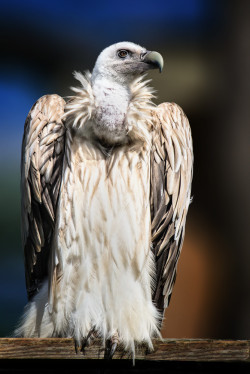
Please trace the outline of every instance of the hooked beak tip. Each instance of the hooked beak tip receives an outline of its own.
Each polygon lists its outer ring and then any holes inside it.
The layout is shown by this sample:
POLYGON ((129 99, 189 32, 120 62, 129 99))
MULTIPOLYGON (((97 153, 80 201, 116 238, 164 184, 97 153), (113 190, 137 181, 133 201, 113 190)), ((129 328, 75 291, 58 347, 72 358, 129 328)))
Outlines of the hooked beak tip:
POLYGON ((161 54, 155 51, 151 51, 147 53, 146 54, 144 58, 144 62, 149 64, 152 65, 152 68, 158 68, 160 73, 162 72, 164 64, 164 62, 163 58, 161 54))

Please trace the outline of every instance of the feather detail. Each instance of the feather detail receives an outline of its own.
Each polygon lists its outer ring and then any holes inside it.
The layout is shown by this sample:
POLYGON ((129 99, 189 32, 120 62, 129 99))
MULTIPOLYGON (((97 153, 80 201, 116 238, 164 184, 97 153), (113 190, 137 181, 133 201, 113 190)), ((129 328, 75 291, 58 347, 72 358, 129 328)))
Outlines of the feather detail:
POLYGON ((62 167, 62 160, 64 149, 64 138, 65 128, 61 118, 64 112, 65 101, 57 95, 47 95, 39 99, 34 105, 28 115, 25 126, 22 149, 21 176, 22 204, 22 236, 25 258, 26 284, 29 299, 33 297, 37 292, 44 278, 48 276, 48 270, 47 266, 56 211, 62 167), (39 256, 35 254, 39 252, 39 256))
POLYGON ((145 142, 149 145, 151 141, 151 136, 150 132, 152 125, 152 120, 151 111, 155 106, 151 99, 155 98, 154 94, 155 92, 152 87, 148 86, 149 80, 144 80, 145 75, 143 75, 134 80, 130 88, 131 92, 131 98, 126 119, 128 130, 129 128, 128 134, 131 139, 140 139, 145 142))
POLYGON ((81 83, 81 87, 71 87, 72 91, 77 94, 74 96, 70 96, 68 101, 65 107, 65 113, 63 116, 64 119, 68 119, 66 123, 68 128, 74 128, 79 129, 83 127, 87 120, 90 120, 95 107, 94 101, 94 97, 91 85, 91 74, 87 71, 84 75, 79 72, 74 72, 74 77, 81 83))
POLYGON ((175 104, 165 103, 158 106, 154 111, 153 143, 151 161, 151 215, 152 223, 151 227, 152 233, 152 250, 155 256, 156 264, 156 288, 154 292, 153 298, 161 313, 168 305, 176 276, 176 268, 183 241, 186 217, 190 200, 193 160, 191 132, 188 121, 182 110, 175 104))

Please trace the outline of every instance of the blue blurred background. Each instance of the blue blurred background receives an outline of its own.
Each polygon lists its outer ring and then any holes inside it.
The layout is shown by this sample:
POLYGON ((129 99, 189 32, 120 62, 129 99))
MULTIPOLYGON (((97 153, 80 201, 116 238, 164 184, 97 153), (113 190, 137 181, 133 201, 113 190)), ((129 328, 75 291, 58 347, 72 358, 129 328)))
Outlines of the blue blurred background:
POLYGON ((249 238, 250 209, 249 176, 250 102, 249 98, 250 76, 250 2, 202 0, 111 1, 49 0, 38 1, 0 0, 1 55, 0 66, 0 103, 1 107, 0 124, 0 179, 0 336, 11 335, 26 302, 24 271, 20 235, 20 214, 19 169, 23 124, 30 108, 39 97, 47 93, 57 93, 63 96, 70 95, 69 86, 74 84, 72 71, 92 69, 96 58, 102 49, 115 42, 129 40, 161 53, 166 61, 163 73, 151 72, 152 83, 159 93, 156 102, 174 101, 183 107, 190 121, 193 133, 195 157, 193 192, 194 199, 189 214, 184 247, 179 265, 176 285, 164 325, 163 334, 167 337, 191 337, 250 338, 249 316, 250 312, 249 288, 250 284, 249 265, 250 261, 249 238))

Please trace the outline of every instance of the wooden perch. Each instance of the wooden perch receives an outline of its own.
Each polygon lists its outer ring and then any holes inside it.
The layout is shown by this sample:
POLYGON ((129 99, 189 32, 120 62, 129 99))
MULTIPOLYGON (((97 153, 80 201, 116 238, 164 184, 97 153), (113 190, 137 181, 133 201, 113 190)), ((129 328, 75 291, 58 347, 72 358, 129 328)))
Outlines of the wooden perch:
MULTIPOLYGON (((136 347, 136 360, 157 361, 184 361, 207 362, 217 361, 224 362, 234 361, 235 362, 250 362, 249 352, 250 346, 250 341, 246 340, 221 340, 199 339, 165 339, 161 340, 154 340, 154 351, 149 353, 145 346, 136 347)), ((0 359, 73 359, 79 360, 83 359, 92 360, 103 359, 104 351, 100 340, 96 340, 92 345, 81 352, 76 353, 73 339, 63 338, 0 338, 0 359)), ((131 359, 131 356, 120 349, 115 354, 113 359, 131 359)))

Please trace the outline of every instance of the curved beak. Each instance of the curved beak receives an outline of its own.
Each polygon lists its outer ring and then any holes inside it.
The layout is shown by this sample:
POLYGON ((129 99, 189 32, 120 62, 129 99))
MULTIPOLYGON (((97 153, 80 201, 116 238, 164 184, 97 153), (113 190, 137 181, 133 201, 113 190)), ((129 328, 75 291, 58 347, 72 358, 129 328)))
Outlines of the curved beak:
POLYGON ((159 53, 155 51, 147 51, 142 58, 142 60, 146 63, 150 64, 152 69, 157 68, 158 68, 161 73, 164 65, 164 61, 163 58, 160 53, 159 53))

